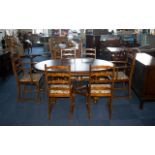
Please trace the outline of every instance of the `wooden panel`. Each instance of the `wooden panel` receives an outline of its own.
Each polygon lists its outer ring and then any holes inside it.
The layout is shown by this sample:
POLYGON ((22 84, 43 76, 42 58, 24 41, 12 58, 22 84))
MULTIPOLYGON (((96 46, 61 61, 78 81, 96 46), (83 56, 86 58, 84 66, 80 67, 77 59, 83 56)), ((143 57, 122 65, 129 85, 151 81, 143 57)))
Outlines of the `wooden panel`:
POLYGON ((144 94, 148 96, 152 96, 150 97, 155 98, 155 67, 151 67, 147 70, 146 75, 147 75, 146 84, 145 88, 146 87, 144 94))

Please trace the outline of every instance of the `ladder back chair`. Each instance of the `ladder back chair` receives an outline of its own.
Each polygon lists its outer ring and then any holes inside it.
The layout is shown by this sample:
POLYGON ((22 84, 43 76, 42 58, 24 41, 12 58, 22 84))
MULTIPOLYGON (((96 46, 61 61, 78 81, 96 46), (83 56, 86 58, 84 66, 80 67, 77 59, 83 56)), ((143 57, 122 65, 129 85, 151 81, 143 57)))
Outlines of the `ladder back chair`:
MULTIPOLYGON (((115 75, 114 80, 116 84, 119 84, 119 87, 114 87, 114 89, 116 89, 123 90, 125 94, 127 88, 128 90, 128 96, 130 99, 131 97, 131 89, 132 79, 134 71, 135 65, 135 60, 136 54, 127 54, 127 56, 126 61, 112 61, 115 65, 115 75)), ((113 96, 116 97, 127 97, 126 95, 122 96, 113 96)))
POLYGON ((89 58, 93 58, 96 59, 96 49, 94 48, 85 48, 83 52, 83 57, 89 58))
POLYGON ((109 118, 111 119, 112 117, 112 100, 113 96, 114 82, 114 71, 115 73, 114 67, 110 66, 90 66, 89 79, 88 91, 87 98, 88 105, 90 106, 90 98, 93 97, 93 98, 106 97, 108 98, 109 118))
POLYGON ((33 88, 29 89, 25 88, 29 86, 31 86, 29 87, 35 86, 36 98, 37 101, 40 101, 40 86, 42 82, 42 74, 40 73, 32 73, 32 64, 28 62, 23 62, 21 58, 17 55, 12 57, 12 65, 14 74, 16 79, 17 85, 17 101, 21 101, 28 100, 28 98, 25 98, 26 91, 27 92, 33 92, 34 90, 33 88))
POLYGON ((66 49, 61 49, 61 59, 75 59, 76 57, 76 50, 73 48, 68 48, 66 49))
POLYGON ((53 103, 56 99, 61 98, 70 98, 70 112, 73 112, 73 93, 71 81, 71 75, 70 66, 53 66, 47 67, 45 64, 45 73, 46 85, 48 101, 48 119, 52 118, 51 117, 51 114, 53 106, 53 103))

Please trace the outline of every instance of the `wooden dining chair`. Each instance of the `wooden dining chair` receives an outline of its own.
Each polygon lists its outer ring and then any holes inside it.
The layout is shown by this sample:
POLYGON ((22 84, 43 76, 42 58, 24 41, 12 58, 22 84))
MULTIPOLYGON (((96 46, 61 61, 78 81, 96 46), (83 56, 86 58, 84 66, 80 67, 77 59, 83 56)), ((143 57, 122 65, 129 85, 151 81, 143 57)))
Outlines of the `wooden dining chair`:
MULTIPOLYGON (((127 57, 125 61, 112 61, 115 65, 115 75, 114 80, 117 85, 117 88, 115 85, 114 89, 123 90, 125 94, 127 89, 128 89, 128 97, 131 98, 131 89, 132 79, 134 71, 135 65, 135 60, 136 54, 127 54, 127 57)), ((119 96, 113 96, 116 97, 127 97, 126 93, 125 95, 119 96)))
POLYGON ((75 59, 76 57, 76 50, 73 48, 68 48, 66 49, 61 49, 61 58, 62 60, 67 59, 75 59))
POLYGON ((73 91, 71 81, 71 77, 70 66, 53 66, 47 67, 45 64, 45 73, 46 85, 48 101, 48 119, 52 118, 51 117, 51 114, 53 106, 53 101, 54 103, 56 99, 61 98, 70 98, 70 111, 72 114, 73 110, 73 91))
POLYGON ((110 66, 90 66, 89 77, 89 82, 87 94, 87 100, 89 107, 90 105, 90 101, 91 97, 94 98, 107 97, 108 99, 109 117, 111 120, 112 116, 112 100, 113 96, 114 82, 114 74, 115 72, 114 67, 110 66))
POLYGON ((25 96, 27 92, 32 93, 34 91, 36 94, 36 100, 39 101, 40 101, 40 92, 41 88, 40 86, 42 83, 41 78, 42 80, 42 74, 40 73, 32 73, 32 64, 29 62, 23 62, 21 58, 17 55, 16 55, 12 57, 12 65, 14 74, 16 79, 17 87, 17 101, 23 101, 28 100, 31 98, 26 98, 25 96), (35 86, 35 91, 33 87, 33 86, 35 86), (29 86, 32 88, 27 88, 29 86))
POLYGON ((96 59, 96 49, 94 48, 85 48, 83 51, 83 57, 88 58, 92 58, 96 59))

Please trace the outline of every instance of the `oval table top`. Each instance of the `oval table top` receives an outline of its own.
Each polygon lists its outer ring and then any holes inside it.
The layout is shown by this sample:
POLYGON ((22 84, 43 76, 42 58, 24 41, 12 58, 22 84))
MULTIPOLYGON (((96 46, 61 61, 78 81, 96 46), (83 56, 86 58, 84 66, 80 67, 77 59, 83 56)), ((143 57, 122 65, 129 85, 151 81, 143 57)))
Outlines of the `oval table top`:
POLYGON ((47 65, 47 67, 52 66, 62 66, 60 65, 66 66, 70 65, 71 67, 71 72, 74 73, 82 73, 89 72, 89 67, 90 65, 97 66, 101 65, 108 66, 113 66, 115 65, 111 62, 104 60, 99 59, 87 58, 77 58, 75 59, 62 60, 60 59, 53 59, 40 62, 34 65, 36 66, 34 66, 37 70, 44 71, 45 71, 45 65, 47 65))

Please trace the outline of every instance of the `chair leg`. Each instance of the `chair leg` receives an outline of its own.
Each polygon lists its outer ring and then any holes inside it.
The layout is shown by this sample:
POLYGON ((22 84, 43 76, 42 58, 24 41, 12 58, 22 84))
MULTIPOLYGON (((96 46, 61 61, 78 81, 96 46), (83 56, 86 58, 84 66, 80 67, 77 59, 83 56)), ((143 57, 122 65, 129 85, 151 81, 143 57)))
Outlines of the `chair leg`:
POLYGON ((73 106, 73 95, 71 95, 70 100, 70 111, 72 114, 74 109, 73 106))
POLYGON ((37 101, 40 101, 40 90, 39 83, 36 83, 36 89, 37 97, 37 101))
POLYGON ((52 107, 51 98, 48 98, 48 120, 52 119, 51 118, 52 107))
POLYGON ((131 82, 129 82, 128 85, 128 97, 131 98, 131 82))
POLYGON ((90 119, 91 118, 91 114, 90 110, 91 112, 90 105, 90 96, 88 94, 86 97, 86 106, 88 114, 88 118, 90 119))
POLYGON ((109 97, 108 105, 109 107, 109 118, 111 121, 112 117, 112 97, 109 97))

